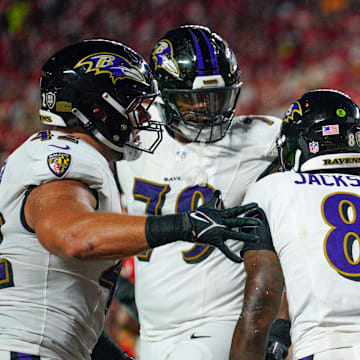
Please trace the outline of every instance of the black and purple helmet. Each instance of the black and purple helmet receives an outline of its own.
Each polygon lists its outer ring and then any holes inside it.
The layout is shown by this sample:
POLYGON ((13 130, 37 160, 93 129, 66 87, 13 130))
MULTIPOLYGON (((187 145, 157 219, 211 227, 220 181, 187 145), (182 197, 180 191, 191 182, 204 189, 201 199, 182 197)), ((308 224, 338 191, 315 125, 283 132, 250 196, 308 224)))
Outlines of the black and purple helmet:
POLYGON ((194 25, 187 25, 168 31, 153 47, 149 64, 159 85, 162 98, 164 102, 166 122, 168 130, 176 133, 186 140, 192 142, 215 142, 224 137, 235 113, 235 108, 242 84, 240 80, 240 71, 234 53, 228 45, 221 37, 205 27, 194 25))
POLYGON ((145 111, 146 121, 139 123, 137 114, 141 106, 147 109, 158 94, 157 84, 148 65, 140 55, 125 45, 118 42, 101 39, 91 39, 72 44, 62 49, 48 59, 42 68, 42 72, 40 84, 42 105, 40 111, 40 119, 44 124, 65 127, 81 126, 96 139, 116 152, 125 153, 132 149, 153 152, 162 138, 162 130, 160 124, 151 120, 149 114, 145 111), (145 145, 133 134, 143 131, 151 131, 154 136, 154 141, 145 145))

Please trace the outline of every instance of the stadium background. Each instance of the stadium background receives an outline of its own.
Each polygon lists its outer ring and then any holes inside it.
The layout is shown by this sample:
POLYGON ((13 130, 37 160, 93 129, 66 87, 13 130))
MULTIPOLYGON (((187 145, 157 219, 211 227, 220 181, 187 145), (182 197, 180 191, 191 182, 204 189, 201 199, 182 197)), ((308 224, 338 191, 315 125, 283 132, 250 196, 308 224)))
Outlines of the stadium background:
MULTIPOLYGON (((356 0, 268 0, 264 1, 250 0, 115 0, 0 0, 0 162, 33 131, 39 129, 38 110, 40 104, 39 83, 41 66, 51 54, 64 46, 81 39, 104 38, 120 41, 134 48, 148 60, 152 45, 169 29, 184 24, 201 24, 220 34, 230 45, 237 55, 244 83, 237 110, 241 114, 269 114, 282 116, 290 102, 306 91, 316 88, 333 88, 343 91, 352 96, 356 103, 360 103, 360 2, 356 0)), ((111 310, 106 329, 130 352, 134 351, 137 329, 119 304, 115 304, 111 310)), ((123 275, 132 277, 131 261, 126 264, 123 275)))

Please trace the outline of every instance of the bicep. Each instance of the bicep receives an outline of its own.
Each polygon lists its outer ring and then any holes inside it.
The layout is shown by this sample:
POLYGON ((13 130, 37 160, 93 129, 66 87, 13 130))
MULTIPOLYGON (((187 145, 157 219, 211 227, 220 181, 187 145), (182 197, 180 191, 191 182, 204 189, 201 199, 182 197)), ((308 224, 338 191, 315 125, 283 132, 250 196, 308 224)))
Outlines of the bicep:
POLYGON ((44 184, 34 188, 27 198, 24 209, 25 219, 29 227, 33 229, 43 246, 52 252, 61 254, 64 248, 70 244, 65 244, 65 233, 69 232, 69 229, 77 223, 78 218, 90 213, 93 213, 96 206, 96 198, 89 188, 85 185, 78 181, 68 180, 61 180, 44 184))

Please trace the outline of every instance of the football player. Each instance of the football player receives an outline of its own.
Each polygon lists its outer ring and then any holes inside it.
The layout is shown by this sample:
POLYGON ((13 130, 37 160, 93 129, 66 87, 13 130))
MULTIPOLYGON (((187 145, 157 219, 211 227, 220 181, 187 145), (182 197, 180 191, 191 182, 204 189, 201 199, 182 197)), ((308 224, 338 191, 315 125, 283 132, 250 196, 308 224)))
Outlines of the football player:
MULTIPOLYGON (((134 157, 139 150, 152 152, 160 142, 162 133, 159 123, 151 121, 143 104, 144 100, 152 101, 158 93, 148 64, 134 51, 120 43, 98 39, 76 43, 61 50, 51 57, 42 68, 41 83, 41 120, 50 127, 31 136, 8 158, 0 173, 0 359, 55 359, 69 360, 90 359, 90 354, 103 328, 105 312, 110 303, 121 266, 119 259, 180 239, 195 242, 215 244, 231 256, 223 241, 229 238, 241 240, 244 235, 232 227, 242 227, 242 221, 236 216, 249 208, 244 207, 222 210, 216 208, 220 200, 219 192, 205 205, 192 212, 161 217, 148 217, 121 215, 119 194, 109 163, 120 156, 126 159, 134 157), (141 144, 140 132, 150 132, 152 140, 141 144)), ((126 359, 127 355, 115 351, 109 339, 103 336, 93 352, 93 359, 126 359)))
POLYGON ((244 246, 244 260, 247 273, 244 307, 234 334, 231 359, 243 359, 262 360, 266 350, 268 328, 273 320, 279 304, 283 282, 286 286, 291 324, 291 335, 295 358, 303 360, 329 360, 360 359, 360 305, 356 300, 360 290, 359 242, 360 184, 360 122, 359 107, 346 95, 336 90, 315 90, 306 93, 291 105, 284 117, 278 142, 281 165, 284 172, 273 174, 252 185, 243 201, 256 200, 263 209, 256 214, 267 224, 261 230, 261 241, 255 246, 244 246))
MULTIPOLYGON (((163 140, 152 157, 145 154, 133 162, 118 161, 117 168, 128 213, 133 214, 163 215, 175 212, 180 213, 194 209, 212 196, 214 189, 220 189, 225 207, 241 204, 248 187, 271 163, 276 156, 275 140, 278 134, 281 121, 277 117, 257 115, 233 117, 242 84, 236 57, 226 41, 206 27, 191 25, 170 30, 155 45, 151 53, 150 64, 161 91, 161 100, 153 110, 152 119, 160 118, 167 125, 163 140)), ((233 331, 242 306, 245 278, 244 266, 228 260, 213 246, 201 245, 189 245, 180 241, 173 244, 138 255, 135 261, 135 294, 141 329, 140 356, 142 360, 175 360, 228 359, 233 331)), ((231 243, 234 252, 241 250, 241 243, 231 243)))

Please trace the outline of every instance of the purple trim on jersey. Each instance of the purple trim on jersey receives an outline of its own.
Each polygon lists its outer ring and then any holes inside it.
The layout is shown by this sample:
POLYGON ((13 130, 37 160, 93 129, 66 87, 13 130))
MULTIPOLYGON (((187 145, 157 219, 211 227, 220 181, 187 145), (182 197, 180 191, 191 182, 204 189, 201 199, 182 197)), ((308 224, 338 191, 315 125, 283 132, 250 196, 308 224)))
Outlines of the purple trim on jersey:
POLYGON ((198 62, 198 75, 200 76, 204 76, 205 74, 204 70, 199 70, 201 69, 205 69, 204 62, 200 47, 196 38, 192 30, 188 30, 191 34, 194 41, 198 62))
POLYGON ((205 39, 208 46, 211 57, 212 63, 213 68, 215 69, 214 71, 214 75, 218 75, 219 73, 218 65, 216 57, 214 51, 214 49, 211 43, 203 30, 200 30, 201 33, 205 39))
POLYGON ((301 360, 313 360, 314 356, 312 355, 310 356, 308 356, 304 358, 300 359, 301 360))
POLYGON ((34 355, 25 354, 23 353, 11 352, 11 360, 40 360, 40 356, 34 355))

